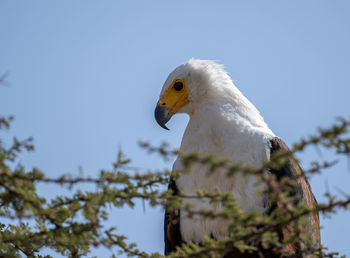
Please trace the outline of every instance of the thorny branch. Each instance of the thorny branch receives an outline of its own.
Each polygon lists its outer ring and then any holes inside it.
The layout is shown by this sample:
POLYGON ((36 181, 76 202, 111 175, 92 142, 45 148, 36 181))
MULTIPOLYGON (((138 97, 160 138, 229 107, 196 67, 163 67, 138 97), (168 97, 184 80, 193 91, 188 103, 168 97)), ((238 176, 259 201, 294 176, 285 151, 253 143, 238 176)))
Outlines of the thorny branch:
MULTIPOLYGON (((49 248, 65 256, 80 257, 91 252, 91 247, 103 246, 117 252, 131 256, 148 257, 160 257, 160 254, 148 254, 137 249, 136 244, 128 243, 127 238, 112 227, 107 229, 103 221, 108 220, 108 206, 119 208, 126 206, 134 207, 136 199, 147 201, 152 206, 161 206, 168 210, 181 209, 190 216, 198 216, 231 220, 229 237, 221 239, 207 238, 204 244, 191 243, 184 245, 170 257, 199 257, 206 256, 219 257, 234 247, 244 251, 250 251, 271 246, 279 249, 281 254, 285 254, 285 243, 306 238, 303 224, 306 217, 316 211, 301 203, 296 205, 293 199, 284 192, 275 178, 266 173, 270 168, 282 167, 288 157, 292 157, 309 146, 318 146, 334 150, 339 155, 350 155, 350 139, 348 133, 350 121, 340 118, 337 123, 326 129, 319 129, 316 134, 303 139, 294 145, 290 152, 277 153, 259 169, 244 167, 240 164, 231 164, 225 160, 218 160, 213 156, 202 156, 198 154, 183 155, 163 144, 158 148, 144 142, 139 144, 151 153, 157 153, 166 160, 175 155, 180 155, 186 168, 198 163, 209 165, 212 174, 219 169, 226 169, 228 178, 236 173, 252 174, 259 177, 268 186, 264 194, 281 205, 271 214, 260 214, 256 212, 244 212, 237 204, 232 194, 216 190, 212 192, 199 191, 195 194, 180 193, 174 196, 171 190, 164 190, 170 177, 175 180, 181 173, 168 171, 158 172, 136 173, 128 166, 129 162, 120 151, 111 171, 101 171, 97 177, 64 175, 56 178, 49 177, 38 169, 34 168, 28 171, 23 166, 16 164, 18 157, 24 149, 30 151, 34 149, 31 139, 21 141, 15 138, 12 145, 6 149, 0 138, 0 217, 11 220, 0 222, 0 256, 14 257, 20 253, 30 256, 38 256, 43 248, 49 248), (46 198, 37 194, 37 185, 39 184, 51 184, 65 188, 70 192, 65 196, 58 196, 51 198, 46 198), (220 203, 224 209, 219 211, 211 210, 195 210, 183 200, 191 198, 204 199, 213 203, 220 203), (276 234, 281 227, 292 223, 295 227, 288 240, 281 241, 276 234), (87 183, 97 186, 94 191, 82 190, 87 183)), ((326 214, 334 212, 340 208, 349 210, 350 196, 345 193, 342 199, 327 192, 328 202, 317 205, 317 211, 326 214)), ((336 165, 335 161, 314 162, 305 174, 320 173, 325 169, 336 165)), ((333 253, 328 253, 321 247, 312 254, 321 257, 336 257, 333 253)), ((0 118, 0 129, 9 129, 12 118, 0 118)), ((310 249, 304 248, 303 255, 307 255, 310 249)), ((294 182, 286 182, 287 187, 294 182)))

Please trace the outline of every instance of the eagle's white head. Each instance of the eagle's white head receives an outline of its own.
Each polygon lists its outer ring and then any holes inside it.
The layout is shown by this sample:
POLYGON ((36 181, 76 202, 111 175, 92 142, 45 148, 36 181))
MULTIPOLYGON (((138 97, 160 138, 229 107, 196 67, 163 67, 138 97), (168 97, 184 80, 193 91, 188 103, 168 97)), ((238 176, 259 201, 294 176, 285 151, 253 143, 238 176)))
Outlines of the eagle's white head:
POLYGON ((155 116, 158 123, 163 128, 168 129, 165 125, 175 113, 186 113, 191 116, 196 110, 204 108, 209 105, 214 104, 230 104, 241 116, 261 120, 263 120, 258 111, 243 95, 234 85, 230 77, 225 70, 223 65, 217 63, 211 60, 192 59, 178 66, 175 70, 170 73, 163 86, 155 112, 155 116))

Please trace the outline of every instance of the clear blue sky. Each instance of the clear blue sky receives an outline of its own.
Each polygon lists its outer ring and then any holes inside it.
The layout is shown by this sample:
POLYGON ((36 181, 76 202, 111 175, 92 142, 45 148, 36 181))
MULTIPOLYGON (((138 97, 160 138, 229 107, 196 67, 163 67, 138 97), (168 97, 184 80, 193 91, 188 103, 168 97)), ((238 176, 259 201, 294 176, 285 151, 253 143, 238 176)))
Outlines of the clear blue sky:
MULTIPOLYGON (((36 152, 22 157, 21 162, 29 168, 33 166, 39 167, 52 177, 67 172, 77 173, 78 166, 82 166, 86 174, 95 175, 102 168, 111 168, 119 146, 132 158, 134 166, 154 169, 171 168, 171 162, 163 162, 157 157, 149 156, 138 147, 137 140, 148 140, 155 144, 165 141, 178 148, 188 118, 180 115, 173 117, 169 124, 170 131, 163 130, 154 121, 153 112, 161 87, 169 72, 179 64, 192 57, 218 60, 225 65, 237 86, 258 108, 273 131, 289 144, 315 131, 316 127, 330 125, 338 115, 349 117, 350 103, 350 2, 345 0, 273 1, 187 1, 91 1, 43 1, 1 0, 0 5, 0 72, 10 72, 8 87, 0 87, 0 103, 1 115, 12 114, 16 117, 12 130, 4 136, 35 137, 36 152)), ((138 243, 142 250, 163 252, 163 211, 138 205, 134 210, 113 211, 110 222, 133 241, 138 243)), ((348 234, 350 230, 349 213, 342 212, 330 219, 322 218, 322 238, 325 245, 344 254, 350 255, 350 248, 348 234)), ((312 177, 311 184, 316 196, 320 200, 328 182, 330 189, 349 189, 350 173, 343 160, 336 168, 326 171, 325 176, 312 177)), ((313 158, 320 158, 313 149, 300 156, 305 168, 313 158)), ((52 188, 42 188, 43 194, 52 195, 56 193, 52 188)), ((101 258, 109 253, 104 250, 98 250, 93 253, 101 258)), ((323 158, 333 157, 331 153, 323 152, 323 158)))

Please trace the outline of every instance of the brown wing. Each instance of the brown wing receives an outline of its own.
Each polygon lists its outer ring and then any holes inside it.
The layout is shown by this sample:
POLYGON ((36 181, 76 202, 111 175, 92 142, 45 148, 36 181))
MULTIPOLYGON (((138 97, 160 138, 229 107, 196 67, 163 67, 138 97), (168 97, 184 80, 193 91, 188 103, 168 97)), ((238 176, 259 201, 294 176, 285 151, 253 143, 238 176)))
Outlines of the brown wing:
MULTIPOLYGON (((312 209, 316 209, 317 202, 311 190, 311 188, 302 170, 297 162, 293 157, 289 157, 285 165, 281 168, 277 170, 271 169, 270 172, 274 174, 279 182, 283 177, 288 177, 297 182, 297 184, 293 185, 293 189, 290 193, 294 195, 299 196, 297 202, 306 201, 307 205, 312 209)), ((311 217, 310 233, 314 236, 318 244, 322 243, 321 242, 320 237, 320 229, 318 212, 315 212, 311 217)), ((271 154, 277 151, 290 152, 290 151, 286 144, 279 138, 275 137, 270 141, 271 145, 271 154)), ((283 238, 288 238, 289 234, 290 234, 292 225, 290 225, 282 229, 283 238)), ((293 253, 297 252, 297 247, 291 244, 287 247, 293 253)))
MULTIPOLYGON (((174 210, 172 211, 165 211, 164 224, 164 234, 165 248, 164 252, 166 256, 167 255, 176 250, 176 247, 181 245, 182 241, 180 230, 180 215, 179 217, 180 211, 178 210, 174 210)), ((172 189, 173 193, 173 195, 177 195, 178 193, 178 189, 174 180, 171 180, 169 184, 168 189, 172 189)))

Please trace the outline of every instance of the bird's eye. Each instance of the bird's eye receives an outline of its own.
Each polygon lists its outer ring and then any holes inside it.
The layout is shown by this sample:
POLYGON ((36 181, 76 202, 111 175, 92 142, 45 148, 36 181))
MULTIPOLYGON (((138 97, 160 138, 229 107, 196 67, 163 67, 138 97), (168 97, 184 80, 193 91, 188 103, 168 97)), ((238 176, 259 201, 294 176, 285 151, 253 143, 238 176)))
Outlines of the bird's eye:
POLYGON ((183 88, 183 83, 181 82, 176 82, 173 87, 175 87, 173 88, 177 91, 181 91, 183 88))

